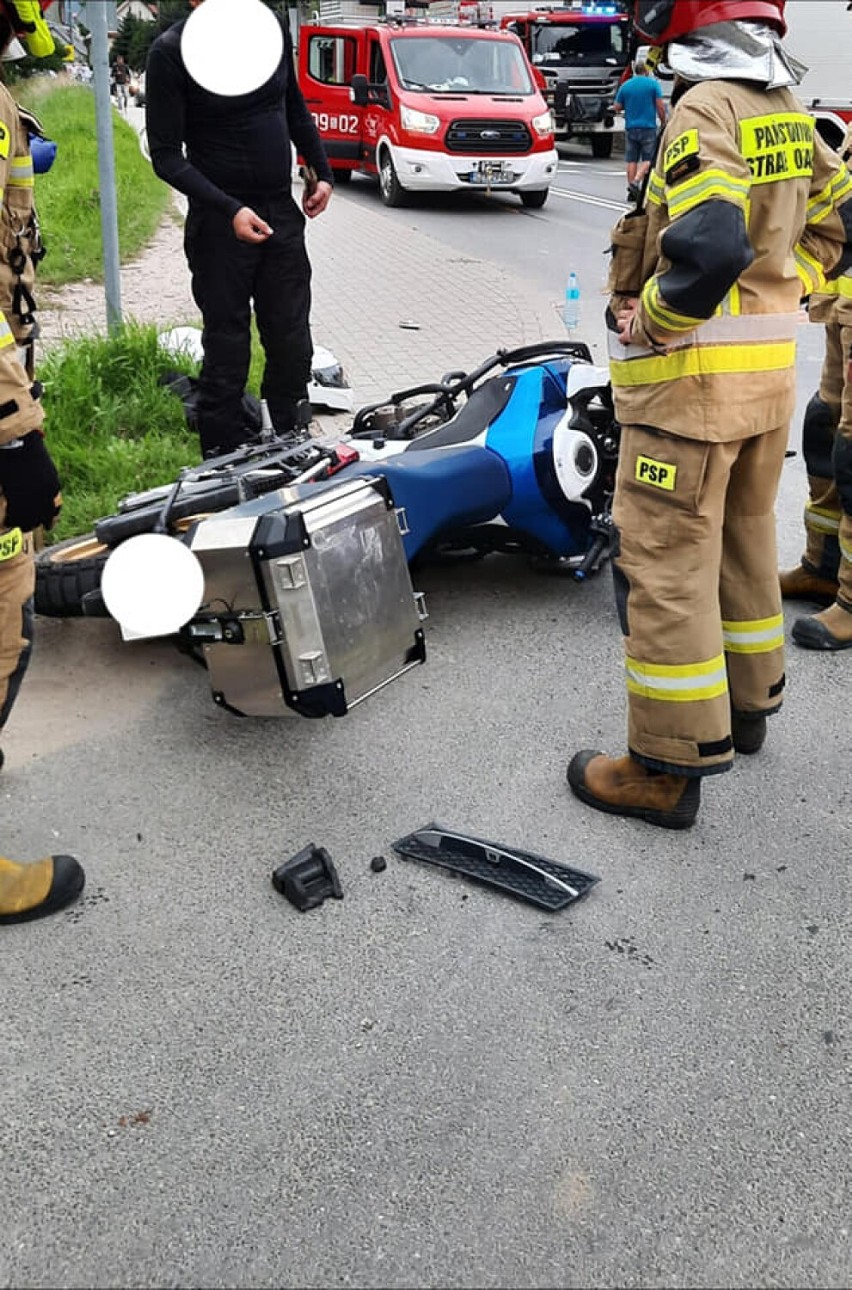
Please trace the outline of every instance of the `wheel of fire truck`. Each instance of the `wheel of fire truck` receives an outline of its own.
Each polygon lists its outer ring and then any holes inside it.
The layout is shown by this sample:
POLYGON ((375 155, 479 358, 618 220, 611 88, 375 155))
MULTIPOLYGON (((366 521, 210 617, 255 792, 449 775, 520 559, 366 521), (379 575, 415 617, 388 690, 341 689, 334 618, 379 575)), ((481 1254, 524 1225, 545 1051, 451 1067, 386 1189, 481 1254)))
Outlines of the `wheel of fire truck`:
POLYGON ((524 207, 528 209, 541 209, 547 201, 549 190, 544 188, 543 190, 537 190, 523 191, 519 194, 524 207))
POLYGON ((383 203, 390 208, 397 208, 406 204, 407 198, 406 191, 399 181, 388 146, 382 146, 379 157, 379 176, 380 192, 383 203))
POLYGON ((111 548, 98 540, 94 532, 56 543, 42 550, 36 557, 36 577, 34 601, 35 613, 49 617, 81 617, 84 613, 83 602, 86 595, 99 592, 103 570, 111 548))
POLYGON ((597 159, 606 159, 611 157, 613 148, 613 136, 610 134, 592 134, 590 138, 593 157, 597 159))

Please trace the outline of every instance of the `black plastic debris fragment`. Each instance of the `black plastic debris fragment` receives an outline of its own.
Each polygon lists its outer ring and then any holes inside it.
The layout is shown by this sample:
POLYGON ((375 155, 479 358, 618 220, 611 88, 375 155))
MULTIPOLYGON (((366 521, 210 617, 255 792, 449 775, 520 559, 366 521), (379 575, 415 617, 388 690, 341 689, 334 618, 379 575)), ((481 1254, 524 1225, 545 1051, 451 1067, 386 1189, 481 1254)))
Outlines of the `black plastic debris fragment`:
POLYGON ((370 869, 374 872, 378 873, 384 871, 387 867, 387 862, 384 856, 380 855, 372 856, 370 863, 370 869))
POLYGON ((317 907, 328 897, 343 899, 343 893, 337 872, 328 851, 311 843, 272 872, 272 883, 276 890, 292 903, 296 908, 303 912, 317 907))
POLYGON ((578 900, 599 881, 598 877, 553 861, 534 853, 453 831, 432 823, 392 843, 393 850, 406 859, 416 859, 454 871, 471 880, 495 887, 548 911, 558 911, 578 900))

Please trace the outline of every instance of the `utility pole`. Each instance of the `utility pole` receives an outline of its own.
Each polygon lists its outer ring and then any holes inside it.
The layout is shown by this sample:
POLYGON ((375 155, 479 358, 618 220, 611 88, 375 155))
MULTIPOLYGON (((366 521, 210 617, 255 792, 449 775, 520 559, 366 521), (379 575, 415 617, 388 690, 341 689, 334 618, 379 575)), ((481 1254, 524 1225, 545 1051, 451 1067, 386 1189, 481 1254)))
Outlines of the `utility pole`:
POLYGON ((108 31, 107 5, 99 3, 87 10, 92 31, 91 59, 95 97, 100 202, 107 326, 110 336, 121 329, 122 323, 119 249, 111 100, 109 84, 108 31))

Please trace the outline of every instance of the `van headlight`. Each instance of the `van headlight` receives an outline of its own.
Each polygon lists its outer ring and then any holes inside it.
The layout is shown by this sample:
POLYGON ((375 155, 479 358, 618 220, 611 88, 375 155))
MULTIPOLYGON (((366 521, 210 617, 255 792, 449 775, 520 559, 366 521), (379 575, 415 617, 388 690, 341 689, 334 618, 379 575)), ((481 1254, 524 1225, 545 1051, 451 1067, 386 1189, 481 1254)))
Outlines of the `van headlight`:
POLYGON ((419 110, 401 105, 401 123, 403 128, 409 131, 427 134, 433 134, 440 128, 440 120, 436 115, 423 112, 419 110))
POLYGON ((548 111, 534 118, 532 124, 535 131, 541 136, 545 136, 554 132, 554 127, 552 113, 548 111))

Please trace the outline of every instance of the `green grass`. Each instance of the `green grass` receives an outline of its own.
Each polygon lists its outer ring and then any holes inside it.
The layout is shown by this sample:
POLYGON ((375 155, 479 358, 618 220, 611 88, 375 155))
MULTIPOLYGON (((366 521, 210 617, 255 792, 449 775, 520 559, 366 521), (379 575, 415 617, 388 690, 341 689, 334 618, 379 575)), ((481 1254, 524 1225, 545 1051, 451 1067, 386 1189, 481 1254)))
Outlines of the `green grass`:
MULTIPOLYGON (((21 101, 38 114, 47 135, 59 144, 56 161, 48 173, 36 176, 35 197, 48 254, 38 269, 38 284, 58 286, 87 278, 103 281, 103 258, 94 93, 84 86, 60 85, 37 78, 16 88, 21 101)), ((113 110, 114 149, 120 257, 123 261, 134 256, 156 231, 171 197, 167 186, 155 176, 149 162, 141 154, 135 129, 113 110)))
POLYGON ((60 520, 48 540, 57 540, 89 531, 97 518, 113 513, 122 495, 174 480, 182 466, 200 461, 198 436, 187 428, 180 400, 157 382, 167 369, 194 372, 194 364, 159 351, 156 327, 131 324, 114 336, 82 338, 47 353, 40 365, 39 376, 43 383, 47 441, 61 477, 64 503, 60 520))

